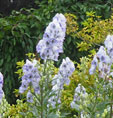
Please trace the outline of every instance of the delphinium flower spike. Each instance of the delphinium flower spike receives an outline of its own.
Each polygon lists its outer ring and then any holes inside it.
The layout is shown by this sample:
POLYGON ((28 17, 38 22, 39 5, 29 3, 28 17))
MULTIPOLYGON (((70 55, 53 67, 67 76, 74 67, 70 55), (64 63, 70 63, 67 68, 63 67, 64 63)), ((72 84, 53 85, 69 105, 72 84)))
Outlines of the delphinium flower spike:
POLYGON ((71 107, 74 108, 77 101, 78 102, 79 102, 81 98, 81 96, 84 100, 86 98, 88 94, 87 93, 85 88, 83 88, 85 87, 80 84, 79 83, 77 87, 76 87, 73 101, 71 103, 71 107))
POLYGON ((3 85, 3 76, 1 72, 0 73, 0 103, 1 103, 3 96, 3 89, 2 91, 3 85))
POLYGON ((53 79, 52 84, 53 85, 52 89, 55 93, 56 95, 55 96, 50 98, 49 100, 50 104, 54 107, 56 103, 56 100, 60 105, 61 100, 60 102, 60 97, 59 97, 61 93, 61 92, 63 89, 64 84, 69 85, 70 81, 69 77, 71 76, 75 69, 74 63, 67 57, 65 58, 67 59, 63 59, 62 64, 60 66, 58 74, 55 75, 53 79))
MULTIPOLYGON (((22 83, 19 89, 20 94, 21 93, 23 93, 28 89, 29 85, 30 87, 31 85, 34 90, 35 94, 39 94, 40 93, 40 89, 39 85, 40 77, 38 70, 36 66, 37 62, 36 60, 32 60, 34 61, 32 62, 27 59, 26 62, 23 67, 23 71, 24 75, 22 77, 22 83)), ((31 92, 29 91, 27 95, 27 98, 29 98, 29 96, 33 95, 29 93, 31 92)), ((26 101, 31 101, 29 102, 33 101, 30 99, 26 101)))
POLYGON ((43 36, 43 39, 39 41, 39 42, 36 47, 37 54, 38 53, 40 53, 41 58, 45 60, 48 59, 55 60, 53 61, 58 61, 59 53, 63 53, 63 42, 65 38, 66 24, 66 17, 65 19, 64 15, 60 14, 57 14, 53 19, 53 21, 49 23, 49 24, 46 29, 43 36))

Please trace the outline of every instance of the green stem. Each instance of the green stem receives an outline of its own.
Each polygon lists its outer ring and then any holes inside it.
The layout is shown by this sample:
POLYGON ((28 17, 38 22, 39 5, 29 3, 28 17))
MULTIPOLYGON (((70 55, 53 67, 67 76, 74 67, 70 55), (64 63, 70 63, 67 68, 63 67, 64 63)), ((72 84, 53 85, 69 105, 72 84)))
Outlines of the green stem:
POLYGON ((110 118, 112 118, 112 114, 113 116, 112 111, 112 104, 111 102, 110 109, 110 118))
POLYGON ((42 84, 41 91, 41 118, 43 118, 43 86, 42 84))
MULTIPOLYGON (((43 89, 44 85, 42 84, 44 84, 42 79, 41 88, 41 104, 40 102, 41 106, 41 118, 43 118, 43 109, 44 111, 43 104, 43 91, 44 93, 43 89)), ((45 76, 46 72, 47 61, 45 60, 44 64, 44 68, 43 75, 41 76, 45 76)))
MULTIPOLYGON (((113 98, 112 100, 113 96, 113 92, 112 94, 111 92, 111 98, 110 111, 110 118, 112 118, 113 114, 113 98)), ((112 90, 110 91, 112 92, 112 90)))

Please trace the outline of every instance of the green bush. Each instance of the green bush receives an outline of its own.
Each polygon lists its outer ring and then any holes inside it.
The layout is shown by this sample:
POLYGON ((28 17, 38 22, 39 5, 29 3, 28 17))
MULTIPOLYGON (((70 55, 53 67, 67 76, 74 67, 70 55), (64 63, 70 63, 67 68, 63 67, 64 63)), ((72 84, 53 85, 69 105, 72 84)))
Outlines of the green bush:
POLYGON ((41 32, 44 26, 43 27, 43 22, 44 16, 43 19, 38 18, 38 15, 39 13, 35 11, 33 13, 32 10, 25 10, 26 13, 21 13, 25 11, 23 10, 20 12, 13 12, 13 14, 8 17, 2 18, 0 18, 0 56, 0 70, 3 74, 5 79, 4 86, 4 90, 6 95, 6 99, 11 103, 13 103, 15 99, 14 94, 10 94, 13 93, 14 88, 18 88, 19 84, 18 78, 14 72, 16 71, 16 62, 24 58, 24 59, 26 58, 25 54, 29 52, 35 52, 35 46, 37 42, 38 39, 41 39, 41 32))
POLYGON ((78 43, 78 47, 80 51, 84 51, 85 50, 87 51, 99 46, 104 43, 104 41, 108 34, 113 34, 113 13, 110 18, 103 20, 100 19, 100 16, 96 16, 95 13, 96 12, 88 12, 85 14, 87 14, 87 18, 83 23, 82 21, 83 28, 79 31, 74 35, 83 40, 82 42, 78 43))
POLYGON ((28 112, 30 108, 29 108, 27 103, 26 102, 22 102, 24 101, 22 100, 17 99, 15 106, 14 104, 10 105, 5 98, 5 96, 4 96, 0 105, 0 118, 32 118, 32 113, 28 112), (24 113, 26 113, 26 116, 24 116, 24 113))
MULTIPOLYGON (((25 58, 24 54, 28 52, 32 52, 34 47, 33 44, 36 40, 30 33, 31 28, 30 24, 27 19, 28 17, 29 16, 22 14, 18 14, 20 15, 11 15, 10 17, 2 18, 0 20, 0 39, 0 70, 3 74, 5 79, 4 85, 4 89, 6 96, 6 98, 11 104, 14 100, 14 95, 10 94, 13 92, 13 88, 18 88, 18 84, 15 83, 18 83, 17 77, 14 73, 16 69, 15 66, 16 66, 16 62, 23 57, 25 58)), ((31 29, 35 31, 33 28, 31 29)), ((30 21, 30 18, 29 19, 30 21)))
POLYGON ((10 108, 10 104, 8 104, 7 99, 6 101, 5 97, 4 95, 0 104, 0 118, 4 118, 4 117, 6 113, 10 108))
MULTIPOLYGON (((14 73, 16 70, 16 62, 18 61, 26 58, 25 54, 29 52, 35 52, 35 46, 36 44, 42 37, 43 32, 49 21, 57 12, 66 13, 73 13, 77 15, 79 23, 78 23, 79 25, 81 21, 85 20, 85 15, 86 11, 91 11, 91 10, 95 11, 98 15, 102 14, 103 18, 107 18, 110 16, 111 12, 111 2, 110 0, 106 1, 100 0, 99 1, 95 0, 86 1, 84 2, 76 0, 45 0, 41 2, 38 0, 36 0, 36 7, 39 9, 21 9, 21 11, 17 12, 18 11, 13 11, 11 15, 3 18, 0 18, 0 70, 3 74, 5 79, 4 86, 4 90, 6 95, 6 99, 11 103, 14 103, 15 99, 14 93, 13 95, 14 88, 18 88, 19 84, 17 77, 14 73), (102 11, 104 10, 105 12, 102 11)), ((78 39, 69 35, 67 35, 66 40, 64 44, 64 53, 66 54, 61 55, 61 59, 60 60, 56 65, 58 65, 65 56, 69 56, 71 59, 79 61, 79 58, 85 53, 79 53, 78 50, 76 42, 79 41, 78 39), (76 57, 74 56, 77 55, 76 57)))

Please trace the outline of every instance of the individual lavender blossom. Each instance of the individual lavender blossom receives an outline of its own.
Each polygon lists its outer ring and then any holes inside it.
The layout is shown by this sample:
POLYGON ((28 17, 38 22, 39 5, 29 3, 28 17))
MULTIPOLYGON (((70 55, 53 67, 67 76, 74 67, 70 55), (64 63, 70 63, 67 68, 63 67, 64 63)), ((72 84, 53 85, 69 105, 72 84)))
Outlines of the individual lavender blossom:
POLYGON ((99 61, 98 68, 98 69, 100 73, 99 72, 99 77, 103 78, 107 75, 110 75, 111 65, 109 64, 104 63, 100 62, 99 61))
POLYGON ((28 102, 32 103, 33 101, 33 96, 31 92, 29 91, 28 90, 27 97, 27 102, 28 102))
POLYGON ((62 76, 68 78, 70 75, 71 77, 71 75, 75 69, 75 67, 72 61, 67 57, 65 58, 67 59, 63 59, 61 66, 60 64, 59 72, 62 76))
POLYGON ((37 62, 36 60, 32 60, 34 61, 32 62, 27 59, 25 64, 24 65, 22 69, 23 69, 24 74, 30 73, 31 71, 35 66, 37 62))
POLYGON ((1 103, 3 96, 3 89, 2 91, 3 85, 3 76, 1 72, 0 73, 0 103, 1 103))
POLYGON ((108 55, 112 58, 112 62, 113 60, 113 35, 108 35, 104 43, 106 48, 107 48, 108 55))
POLYGON ((61 101, 59 97, 58 98, 58 94, 55 95, 50 97, 50 99, 48 101, 49 105, 48 103, 48 107, 51 106, 54 108, 56 108, 56 105, 61 103, 61 101))
MULTIPOLYGON (((37 43, 36 49, 37 53, 40 53, 41 58, 47 60, 45 59, 50 59, 56 61, 58 60, 59 53, 62 53, 63 51, 63 43, 65 36, 65 31, 63 31, 66 30, 66 23, 64 22, 63 21, 64 25, 64 30, 63 30, 59 22, 54 18, 52 22, 50 22, 45 31, 44 36, 43 34, 43 39, 39 41, 38 45, 37 43)), ((64 18, 66 21, 65 17, 64 18)))
POLYGON ((65 35, 66 29, 66 19, 64 15, 60 13, 61 14, 57 13, 53 18, 53 20, 57 20, 61 27, 63 32, 64 32, 65 35))
POLYGON ((75 90, 74 98, 72 102, 71 101, 71 106, 73 109, 77 101, 78 103, 81 99, 81 96, 84 100, 86 98, 88 94, 87 93, 85 88, 80 84, 78 84, 77 88, 75 90))
MULTIPOLYGON (((22 77, 22 83, 19 89, 20 94, 21 93, 23 93, 29 88, 27 87, 32 86, 34 90, 35 94, 39 94, 40 93, 40 89, 39 85, 40 77, 38 70, 36 66, 37 62, 36 60, 32 60, 34 61, 32 62, 28 60, 26 60, 26 62, 23 67, 23 71, 24 75, 22 77)), ((29 93, 28 91, 28 95, 31 95, 29 93)))
POLYGON ((89 72, 91 75, 95 72, 98 62, 97 56, 95 55, 92 61, 90 70, 89 71, 89 72))
POLYGON ((102 45, 99 49, 99 51, 97 53, 97 57, 98 57, 100 62, 107 63, 111 63, 110 57, 108 56, 104 47, 102 45))
POLYGON ((109 35, 105 38, 107 39, 104 41, 105 46, 108 50, 112 48, 113 46, 113 35, 109 35))
POLYGON ((24 93, 28 88, 30 81, 29 83, 26 77, 25 80, 23 75, 22 79, 22 83, 19 89, 19 93, 24 93))

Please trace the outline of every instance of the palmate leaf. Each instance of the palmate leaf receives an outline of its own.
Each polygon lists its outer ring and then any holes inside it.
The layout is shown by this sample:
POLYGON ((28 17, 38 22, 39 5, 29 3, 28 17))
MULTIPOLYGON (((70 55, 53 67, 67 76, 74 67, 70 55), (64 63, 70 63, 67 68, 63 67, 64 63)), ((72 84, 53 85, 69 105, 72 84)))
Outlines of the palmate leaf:
MULTIPOLYGON (((38 110, 36 106, 32 106, 31 110, 32 109, 32 111, 31 112, 33 113, 33 115, 38 117, 39 116, 39 112, 40 112, 39 109, 38 110)), ((39 107, 38 107, 39 108, 39 107)))
POLYGON ((103 109, 104 107, 105 109, 107 105, 110 105, 110 102, 102 102, 96 105, 98 106, 96 108, 99 110, 103 109))
POLYGON ((50 113, 48 116, 48 118, 59 118, 57 117, 59 116, 54 113, 50 113))
POLYGON ((64 113, 60 114, 52 112, 52 114, 51 112, 48 116, 48 118, 66 118, 67 115, 69 115, 69 113, 64 113))
POLYGON ((79 106, 79 105, 75 103, 74 105, 73 105, 75 110, 78 112, 80 111, 79 106))

